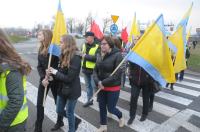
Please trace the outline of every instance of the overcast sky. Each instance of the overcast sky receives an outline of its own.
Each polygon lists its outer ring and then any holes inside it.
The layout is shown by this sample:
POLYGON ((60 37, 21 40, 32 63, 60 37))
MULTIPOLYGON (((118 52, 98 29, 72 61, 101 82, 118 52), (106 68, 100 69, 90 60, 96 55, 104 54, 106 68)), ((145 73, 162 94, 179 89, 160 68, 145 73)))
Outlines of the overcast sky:
MULTIPOLYGON (((96 20, 101 26, 102 20, 101 18, 110 17, 111 14, 115 15, 119 15, 119 19, 117 25, 121 28, 127 25, 129 25, 134 16, 134 12, 136 12, 138 20, 143 23, 156 19, 161 13, 164 15, 165 23, 173 22, 176 25, 181 19, 190 6, 193 1, 194 5, 190 18, 189 22, 188 27, 192 26, 192 32, 195 33, 195 28, 200 27, 200 0, 61 0, 62 7, 65 17, 66 18, 73 17, 79 20, 85 21, 84 20, 88 14, 88 12, 92 12, 92 14, 96 20)), ((33 28, 36 24, 40 23, 45 24, 49 24, 53 21, 52 17, 56 14, 57 8, 58 0, 0 0, 0 27, 16 27, 33 28)))

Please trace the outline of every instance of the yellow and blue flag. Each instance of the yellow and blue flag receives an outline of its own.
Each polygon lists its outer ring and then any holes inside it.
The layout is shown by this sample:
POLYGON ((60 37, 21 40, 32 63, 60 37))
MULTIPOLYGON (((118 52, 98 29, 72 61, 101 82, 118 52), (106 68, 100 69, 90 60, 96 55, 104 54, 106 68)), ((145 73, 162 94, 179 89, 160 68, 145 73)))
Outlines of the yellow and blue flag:
MULTIPOLYGON (((183 39, 184 51, 185 53, 186 49, 187 42, 186 33, 186 29, 190 14, 191 14, 192 6, 193 8, 193 3, 192 3, 189 9, 185 14, 183 18, 179 23, 177 26, 176 30, 177 30, 181 27, 183 28, 182 32, 179 31, 180 34, 181 32, 182 37, 176 38, 179 39, 183 39)), ((176 46, 180 44, 175 44, 175 43, 183 41, 181 40, 177 40, 173 42, 169 40, 168 43, 169 46, 171 50, 175 53, 177 52, 177 48, 179 48, 176 46)), ((171 36, 173 36, 172 34, 171 36)))
POLYGON ((184 27, 180 26, 179 27, 176 32, 169 37, 169 41, 173 43, 176 47, 177 48, 175 61, 174 63, 174 67, 175 73, 179 73, 181 70, 185 70, 186 68, 186 63, 184 49, 184 44, 183 33, 184 27))
POLYGON ((127 58, 130 61, 142 67, 152 78, 160 83, 163 87, 166 86, 166 83, 174 83, 175 81, 175 75, 173 65, 171 58, 170 51, 166 41, 165 34, 164 24, 163 15, 160 15, 156 21, 149 28, 138 41, 131 51, 128 53, 127 58))
POLYGON ((186 31, 187 26, 191 12, 192 11, 193 3, 192 3, 189 9, 186 13, 183 18, 178 25, 177 28, 178 30, 179 27, 183 27, 183 35, 182 33, 183 37, 184 44, 185 48, 184 46, 184 51, 186 51, 186 47, 187 43, 186 36, 187 32, 186 31))
POLYGON ((60 45, 60 39, 62 35, 67 34, 66 22, 65 21, 63 12, 62 12, 60 0, 59 0, 58 9, 56 16, 55 24, 54 27, 53 32, 53 36, 51 44, 49 48, 49 53, 54 55, 56 56, 60 56, 61 52, 59 45, 60 45))
POLYGON ((128 40, 129 40, 130 44, 131 43, 133 42, 133 38, 138 37, 140 36, 140 32, 139 23, 137 23, 136 17, 136 13, 135 13, 133 22, 131 28, 131 29, 128 40))

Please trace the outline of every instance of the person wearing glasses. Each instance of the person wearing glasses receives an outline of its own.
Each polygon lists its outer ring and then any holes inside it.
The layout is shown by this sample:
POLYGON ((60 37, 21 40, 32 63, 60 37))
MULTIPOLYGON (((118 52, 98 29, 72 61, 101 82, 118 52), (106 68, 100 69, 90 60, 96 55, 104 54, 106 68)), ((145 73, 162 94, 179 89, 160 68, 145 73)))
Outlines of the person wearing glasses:
POLYGON ((96 131, 99 132, 107 131, 107 111, 112 114, 116 115, 118 117, 119 121, 119 127, 123 127, 124 125, 124 119, 120 110, 116 108, 116 104, 117 104, 119 98, 121 81, 122 69, 120 68, 113 74, 115 75, 111 75, 112 73, 116 68, 122 60, 122 56, 120 52, 120 50, 115 47, 114 46, 114 40, 109 36, 104 36, 101 42, 100 51, 101 52, 97 53, 97 58, 96 65, 94 69, 94 73, 93 74, 95 83, 101 91, 98 94, 97 101, 98 99, 100 114, 100 128, 96 131))

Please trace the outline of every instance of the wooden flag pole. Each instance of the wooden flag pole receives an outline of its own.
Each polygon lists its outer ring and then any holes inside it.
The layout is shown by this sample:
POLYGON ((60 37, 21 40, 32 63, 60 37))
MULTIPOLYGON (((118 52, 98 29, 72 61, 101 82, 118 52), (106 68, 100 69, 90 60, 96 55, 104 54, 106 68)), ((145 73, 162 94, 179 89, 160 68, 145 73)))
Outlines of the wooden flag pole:
MULTIPOLYGON (((128 53, 126 57, 124 57, 124 58, 120 63, 111 74, 110 76, 113 76, 115 73, 117 71, 127 58, 129 54, 128 53)), ((94 94, 90 100, 90 101, 94 100, 95 97, 101 90, 102 89, 98 89, 94 94)))
MULTIPOLYGON (((45 89, 43 97, 43 108, 44 106, 46 101, 47 91, 47 86, 49 85, 45 86, 45 89)), ((50 67, 52 56, 52 54, 50 54, 48 64, 48 69, 50 67)), ((47 75, 44 77, 48 79, 47 75)))

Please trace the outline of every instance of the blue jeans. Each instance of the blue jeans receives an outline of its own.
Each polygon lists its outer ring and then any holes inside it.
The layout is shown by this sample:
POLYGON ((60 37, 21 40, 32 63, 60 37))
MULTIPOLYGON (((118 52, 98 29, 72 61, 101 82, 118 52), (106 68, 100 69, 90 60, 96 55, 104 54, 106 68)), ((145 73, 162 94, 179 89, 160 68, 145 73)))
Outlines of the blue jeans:
POLYGON ((62 115, 68 118, 69 131, 67 132, 75 132, 75 119, 74 112, 77 101, 77 99, 75 100, 68 99, 61 96, 59 96, 57 97, 56 110, 59 115, 62 115), (66 107, 66 112, 65 110, 66 107))
POLYGON ((121 117, 122 119, 122 112, 117 109, 116 107, 117 101, 118 103, 119 95, 120 91, 105 91, 101 90, 98 95, 99 106, 100 112, 100 124, 103 125, 107 125, 107 108, 109 112, 117 116, 119 120, 121 117))
POLYGON ((92 98, 93 94, 93 90, 95 87, 94 79, 93 78, 92 74, 87 74, 83 73, 84 75, 85 84, 87 92, 87 97, 88 101, 92 98))

